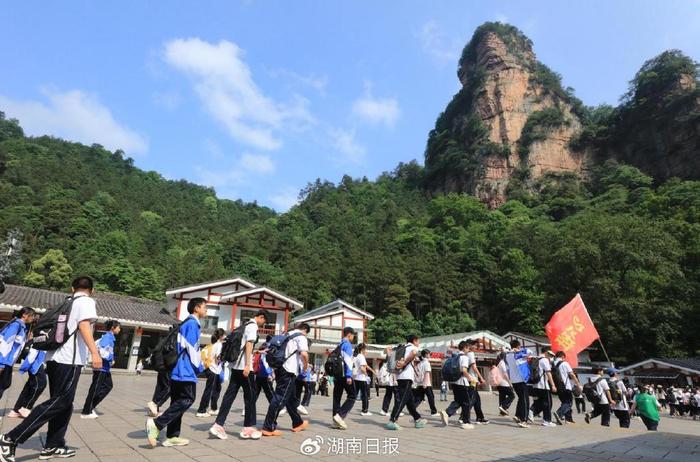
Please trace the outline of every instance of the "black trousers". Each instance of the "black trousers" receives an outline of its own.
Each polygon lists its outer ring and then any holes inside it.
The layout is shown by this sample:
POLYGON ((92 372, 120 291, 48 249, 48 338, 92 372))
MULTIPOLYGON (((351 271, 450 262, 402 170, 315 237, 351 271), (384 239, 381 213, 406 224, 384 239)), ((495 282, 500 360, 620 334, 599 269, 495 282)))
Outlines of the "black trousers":
POLYGON ((0 373, 0 399, 6 389, 10 388, 12 380, 12 376, 13 368, 12 366, 5 366, 0 373))
POLYGON ((152 400, 159 408, 167 401, 170 396, 170 387, 171 385, 170 372, 158 372, 157 379, 156 387, 153 395, 152 400))
POLYGON ((29 377, 22 390, 13 409, 17 413, 21 408, 32 409, 36 401, 46 387, 47 383, 47 378, 44 364, 38 369, 36 374, 28 373, 29 377))
POLYGON ((219 375, 208 369, 205 371, 206 381, 205 386, 197 412, 200 413, 205 413, 209 407, 213 411, 217 411, 218 407, 218 401, 221 390, 221 383, 219 375))
POLYGON ((219 425, 224 426, 227 417, 234 401, 240 388, 243 388, 244 406, 244 427, 256 427, 255 384, 255 373, 251 371, 247 377, 244 376, 243 370, 231 369, 231 374, 228 386, 222 400, 221 406, 217 415, 216 422, 219 425))
POLYGON ((544 422, 551 422, 552 418, 551 412, 552 408, 552 399, 550 390, 535 388, 532 390, 537 398, 533 403, 530 409, 532 410, 533 414, 538 415, 541 411, 544 422))
MULTIPOLYGON (((475 386, 470 386, 468 392, 470 401, 475 412, 476 417, 477 421, 484 421, 485 417, 482 410, 480 396, 475 386)), ((463 407, 462 414, 462 421, 468 421, 468 415, 463 407)))
POLYGON ((171 403, 167 410, 159 417, 155 419, 155 425, 160 430, 167 427, 167 439, 180 436, 182 417, 187 410, 191 407, 195 400, 196 392, 196 382, 191 382, 171 381, 170 388, 170 393, 171 403))
POLYGON ((263 391, 267 399, 268 403, 271 403, 273 396, 274 392, 271 380, 267 377, 261 377, 257 376, 255 380, 255 397, 256 403, 261 391, 263 391))
POLYGON ((449 404, 445 412, 450 416, 454 415, 458 409, 461 409, 460 420, 466 423, 470 423, 470 410, 473 403, 472 400, 473 398, 471 394, 469 386, 456 384, 452 384, 452 388, 454 397, 453 401, 449 404))
POLYGON ((308 381, 307 383, 305 380, 303 387, 303 393, 304 391, 303 397, 301 400, 301 404, 304 406, 308 406, 310 405, 311 395, 313 394, 312 387, 316 385, 308 381))
POLYGON ((283 369, 275 370, 276 378, 276 386, 272 401, 269 406, 263 426, 263 430, 272 431, 276 429, 278 416, 281 409, 285 408, 291 419, 293 428, 301 425, 303 421, 297 410, 299 403, 297 396, 295 383, 296 379, 296 375, 283 369))
POLYGON ((433 391, 432 387, 428 387, 418 386, 414 391, 415 404, 417 408, 427 397, 427 399, 430 409, 430 413, 435 414, 438 412, 435 404, 435 400, 433 391))
POLYGON ((558 396, 561 403, 560 407, 556 411, 560 418, 564 419, 569 422, 573 421, 572 411, 573 399, 573 391, 565 389, 558 390, 558 396))
POLYGON ((47 448, 65 447, 65 436, 73 410, 73 403, 82 366, 61 364, 54 361, 49 361, 46 366, 50 396, 48 400, 43 402, 34 408, 28 417, 7 434, 6 437, 18 444, 23 443, 44 425, 48 422, 48 429, 45 446, 47 448))
POLYGON ((112 377, 110 372, 98 371, 93 371, 92 383, 90 387, 83 407, 82 414, 86 415, 91 413, 94 409, 109 393, 113 387, 112 377))
POLYGON ((619 422, 619 426, 622 428, 629 428, 631 419, 630 416, 630 412, 627 410, 613 410, 614 414, 618 420, 619 422))
POLYGON ((641 418, 643 422, 649 431, 657 431, 658 424, 659 422, 655 420, 653 420, 643 415, 640 415, 641 418))
POLYGON ((575 402, 577 413, 579 414, 582 412, 586 413, 586 404, 585 399, 582 395, 581 397, 575 397, 575 402))
POLYGON ((388 386, 388 385, 384 388, 386 389, 382 405, 382 409, 385 413, 389 413, 390 405, 393 398, 396 403, 398 400, 398 391, 396 386, 388 386))
POLYGON ((365 413, 369 411, 369 390, 368 383, 363 380, 353 381, 355 388, 356 392, 356 396, 361 399, 362 408, 361 412, 365 413))
POLYGON ((516 415, 520 421, 527 422, 528 417, 529 413, 530 404, 529 397, 529 390, 527 384, 523 382, 518 383, 514 383, 513 387, 518 399, 516 406, 516 415))
POLYGON ((497 387, 499 394, 499 406, 507 410, 510 406, 515 397, 513 389, 509 386, 499 386, 497 387))
POLYGON ((594 418, 601 415, 601 426, 609 426, 611 413, 610 412, 610 404, 593 404, 593 411, 590 415, 590 418, 594 418))
POLYGON ((333 415, 338 414, 342 419, 353 409, 357 396, 353 380, 348 385, 346 377, 336 377, 334 380, 333 399, 332 410, 333 415), (341 406, 341 401, 344 390, 346 394, 346 399, 341 406))
POLYGON ((416 409, 413 397, 412 388, 413 381, 411 380, 402 379, 397 381, 398 397, 395 403, 391 414, 390 421, 395 422, 397 421, 405 405, 411 415, 417 422, 421 417, 416 409))

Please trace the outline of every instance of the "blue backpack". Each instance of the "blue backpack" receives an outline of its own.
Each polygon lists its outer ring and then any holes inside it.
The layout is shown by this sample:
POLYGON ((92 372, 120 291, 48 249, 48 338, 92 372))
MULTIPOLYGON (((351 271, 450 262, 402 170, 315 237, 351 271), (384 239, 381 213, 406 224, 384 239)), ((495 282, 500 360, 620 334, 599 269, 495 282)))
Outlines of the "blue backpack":
POLYGON ((289 355, 290 356, 285 355, 287 345, 290 340, 303 334, 299 333, 299 332, 291 335, 287 334, 273 336, 268 343, 268 346, 266 354, 266 360, 268 364, 274 371, 282 368, 287 359, 298 352, 296 350, 289 355))
POLYGON ((460 353, 447 358, 444 363, 442 367, 442 377, 444 381, 451 382, 455 382, 460 379, 463 375, 462 369, 460 365, 460 361, 461 353, 460 353))

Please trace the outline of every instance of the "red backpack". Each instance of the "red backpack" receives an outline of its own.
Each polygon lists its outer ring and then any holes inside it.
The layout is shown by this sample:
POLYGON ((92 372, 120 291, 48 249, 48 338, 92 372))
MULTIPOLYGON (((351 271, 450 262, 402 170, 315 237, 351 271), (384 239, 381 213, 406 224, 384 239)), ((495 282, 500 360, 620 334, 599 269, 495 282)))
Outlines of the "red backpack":
POLYGON ((253 363, 252 367, 253 371, 257 374, 260 370, 262 366, 261 362, 261 358, 262 354, 260 352, 256 352, 254 355, 253 359, 253 363))

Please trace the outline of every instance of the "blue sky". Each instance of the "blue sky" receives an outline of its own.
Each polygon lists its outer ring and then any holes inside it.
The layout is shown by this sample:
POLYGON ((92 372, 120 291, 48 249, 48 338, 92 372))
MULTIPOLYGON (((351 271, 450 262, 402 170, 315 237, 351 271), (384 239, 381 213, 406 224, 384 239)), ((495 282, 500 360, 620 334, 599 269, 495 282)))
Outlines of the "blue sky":
POLYGON ((664 50, 676 47, 700 61, 700 1, 588 1, 584 2, 506 1, 246 1, 194 2, 47 2, 29 1, 5 3, 0 14, 0 110, 19 119, 29 135, 48 134, 125 151, 140 168, 214 187, 220 197, 253 201, 284 211, 293 204, 300 189, 318 177, 336 182, 345 174, 372 179, 403 161, 422 160, 426 138, 437 116, 459 88, 455 67, 462 48, 478 25, 491 19, 508 22, 522 29, 533 41, 537 57, 560 74, 586 104, 615 103, 643 62, 664 50))

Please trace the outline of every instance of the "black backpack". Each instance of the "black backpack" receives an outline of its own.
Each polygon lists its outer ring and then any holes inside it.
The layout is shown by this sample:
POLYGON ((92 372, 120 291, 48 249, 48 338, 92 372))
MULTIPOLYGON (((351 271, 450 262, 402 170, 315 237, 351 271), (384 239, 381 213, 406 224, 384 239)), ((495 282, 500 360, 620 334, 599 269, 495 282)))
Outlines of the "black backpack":
POLYGON ((398 362, 404 359, 406 350, 406 344, 398 345, 394 351, 393 358, 393 368, 392 372, 401 372, 409 365, 405 363, 403 367, 398 367, 398 362))
POLYGON ((607 380, 608 385, 610 389, 610 394, 613 401, 618 402, 622 400, 622 395, 618 387, 618 381, 607 380))
MULTIPOLYGON (((167 334, 158 343, 153 350, 151 357, 151 364, 156 371, 161 372, 169 372, 173 370, 178 361, 180 355, 177 353, 178 337, 179 331, 183 324, 189 320, 189 318, 181 322, 173 324, 167 334)), ((184 348, 183 353, 186 351, 184 348)))
POLYGON ((303 335, 299 332, 296 333, 273 336, 269 341, 266 356, 266 360, 268 364, 273 370, 277 370, 281 369, 288 358, 298 352, 296 350, 287 356, 286 353, 286 347, 289 341, 294 338, 303 335))
POLYGON ((37 321, 32 331, 33 339, 33 347, 37 350, 48 351, 52 351, 56 350, 66 343, 70 337, 74 335, 78 329, 77 328, 72 332, 68 332, 68 322, 72 308, 73 303, 78 297, 68 296, 62 303, 46 311, 37 321))
POLYGON ((561 372, 559 368, 563 363, 563 361, 559 361, 552 369, 552 376, 553 380, 558 392, 561 392, 565 390, 565 383, 561 376, 561 372))
POLYGON ((534 385, 540 383, 541 376, 539 366, 539 361, 543 359, 538 357, 532 357, 528 365, 530 373, 527 383, 534 385))
POLYGON ((441 371, 443 380, 450 382, 455 382, 460 379, 463 375, 462 369, 460 366, 460 360, 461 354, 456 354, 446 359, 441 371))
POLYGON ((586 383, 583 387, 583 394, 590 403, 594 404, 598 404, 601 398, 597 391, 597 384, 603 379, 602 377, 593 382, 586 383))
POLYGON ((222 361, 226 361, 233 365, 238 361, 242 353, 241 344, 246 326, 251 322, 256 322, 251 320, 246 323, 241 325, 228 334, 225 339, 220 356, 222 361))
POLYGON ((335 377, 343 377, 345 372, 344 367, 344 363, 341 350, 341 345, 338 345, 329 355, 325 363, 324 367, 326 374, 335 377))

